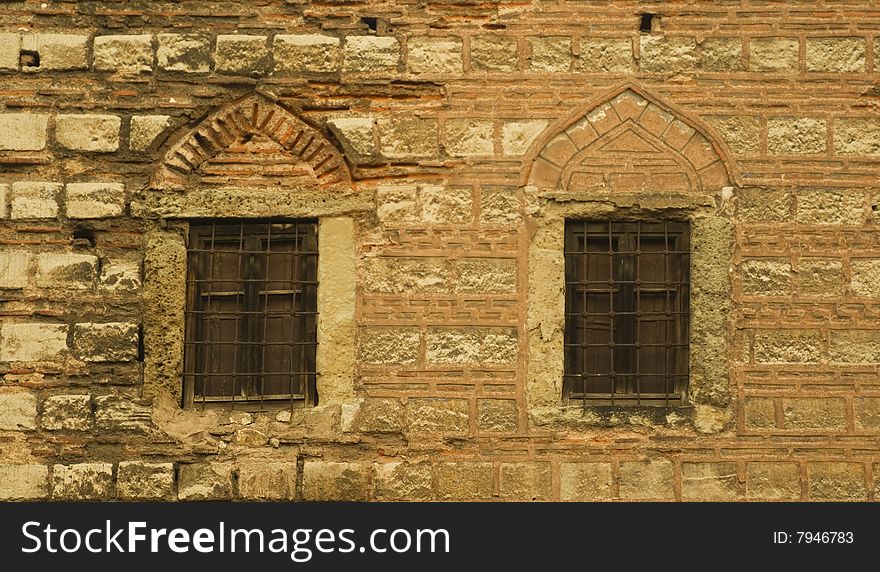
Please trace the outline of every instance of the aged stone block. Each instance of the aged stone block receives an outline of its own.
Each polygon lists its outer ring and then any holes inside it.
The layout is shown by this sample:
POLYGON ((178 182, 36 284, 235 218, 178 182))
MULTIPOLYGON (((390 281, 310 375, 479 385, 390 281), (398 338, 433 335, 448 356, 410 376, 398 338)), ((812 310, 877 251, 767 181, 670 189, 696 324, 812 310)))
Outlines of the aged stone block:
POLYGON ((147 434, 152 432, 153 428, 151 408, 134 402, 130 398, 113 395, 95 397, 95 421, 97 430, 128 432, 147 434))
POLYGON ((0 469, 0 483, 4 483, 0 488, 0 500, 6 501, 15 500, 26 500, 45 499, 48 495, 48 467, 41 465, 13 464, 1 464, 0 469))
POLYGON ((838 363, 880 363, 880 330, 831 330, 830 335, 829 347, 830 361, 838 363))
POLYGON ((0 118, 0 150, 26 151, 41 150, 46 147, 47 137, 48 115, 33 113, 1 113, 0 118))
POLYGON ((158 41, 157 58, 159 68, 168 71, 179 71, 189 73, 206 73, 210 71, 211 61, 211 40, 209 36, 193 34, 157 34, 158 41))
POLYGON ((828 72, 864 72, 866 68, 866 38, 849 37, 847 38, 807 38, 805 55, 806 67, 807 71, 828 72))
POLYGON ((535 120, 523 120, 507 121, 502 125, 501 134, 501 140, 502 150, 505 155, 522 155, 530 148, 532 144, 548 125, 550 121, 539 119, 535 120))
POLYGON ((49 70, 64 70, 87 69, 87 48, 88 36, 80 35, 52 34, 22 35, 21 50, 36 51, 39 55, 39 66, 24 66, 24 71, 49 70))
POLYGON ((531 56, 529 69, 533 71, 552 72, 566 72, 570 70, 572 57, 571 50, 571 39, 567 37, 539 37, 527 39, 531 50, 531 56))
POLYGON ((7 197, 11 196, 10 190, 11 186, 8 184, 0 184, 0 220, 5 219, 10 215, 7 208, 7 197))
POLYGON ((15 70, 19 69, 21 39, 20 35, 16 33, 0 33, 0 69, 5 70, 15 70))
POLYGON ((462 44, 461 39, 454 37, 442 37, 428 36, 426 37, 411 37, 407 43, 407 63, 409 70, 413 73, 435 73, 444 74, 461 73, 463 69, 462 50, 462 44))
POLYGON ((681 469, 682 500, 719 501, 729 501, 738 499, 741 495, 737 474, 736 462, 683 462, 681 469))
POLYGON ((366 398, 355 407, 343 405, 342 424, 343 431, 350 432, 379 433, 397 433, 403 430, 403 407, 400 401, 396 399, 376 398, 366 398))
POLYGON ((120 500, 170 500, 173 493, 174 475, 174 467, 172 463, 157 463, 138 461, 123 461, 118 464, 117 487, 117 495, 120 500))
POLYGON ((152 72, 153 63, 152 36, 147 34, 145 35, 119 35, 95 36, 93 44, 93 69, 104 71, 117 71, 127 73, 152 72))
POLYGON ((516 225, 522 218, 522 206, 515 190, 502 188, 493 189, 484 187, 481 194, 479 217, 481 224, 490 225, 516 225))
POLYGON ((26 287, 28 283, 28 268, 31 258, 30 254, 25 251, 10 251, 0 251, 0 288, 17 289, 26 287))
MULTIPOLYGON (((35 395, 29 391, 22 391, 10 388, 3 388, 0 392, 0 431, 19 431, 36 429, 36 416, 37 404, 35 395)), ((5 342, 5 335, 3 341, 5 342)))
POLYGON ((171 125, 171 117, 166 115, 151 115, 147 116, 132 116, 130 126, 130 136, 129 145, 131 150, 136 151, 144 151, 148 150, 156 139, 165 129, 171 125))
POLYGON ((464 157, 486 155, 492 155, 494 151, 493 135, 494 131, 494 123, 490 120, 462 119, 448 119, 445 125, 445 148, 448 154, 454 157, 464 157))
POLYGON ((761 132, 760 120, 756 117, 746 116, 710 116, 705 119, 719 132, 725 141, 735 153, 748 154, 756 154, 760 152, 761 132))
POLYGON ((880 155, 880 120, 872 118, 835 119, 833 139, 836 153, 842 155, 880 155))
POLYGON ((864 198, 861 194, 846 191, 808 190, 802 189, 796 193, 796 220, 801 223, 814 224, 862 224, 866 216, 864 198))
POLYGON ((52 498, 58 500, 106 500, 112 497, 113 491, 113 465, 109 463, 80 463, 82 464, 67 465, 55 464, 52 469, 52 498))
POLYGON ((511 363, 515 361, 518 353, 518 342, 516 330, 506 328, 443 328, 433 327, 428 329, 427 336, 427 361, 431 363, 462 364, 472 363, 493 364, 511 363))
POLYGON ((736 217, 743 222, 775 222, 786 221, 791 218, 793 199, 793 195, 790 191, 759 188, 745 188, 737 191, 736 217))
POLYGON ((121 122, 120 117, 112 115, 70 115, 62 114, 55 117, 56 137, 57 143, 63 147, 72 150, 98 152, 113 152, 119 148, 119 137, 121 122))
POLYGON ((38 287, 49 288, 76 289, 85 289, 93 286, 97 270, 98 258, 93 255, 68 253, 42 253, 37 256, 37 273, 34 281, 38 287))
MULTIPOLYGON (((267 46, 267 36, 240 35, 217 35, 214 56, 215 70, 222 73, 259 75, 267 70, 269 62, 269 50, 267 46)), ((277 49, 274 53, 276 58, 278 57, 277 49)))
POLYGON ((68 326, 64 324, 20 323, 5 323, 0 326, 0 360, 5 362, 50 361, 63 359, 67 352, 67 338, 68 326))
POLYGON ((417 258, 384 257, 365 259, 362 263, 362 281, 365 290, 386 293, 418 292, 423 293, 446 292, 450 291, 452 279, 450 265, 446 259, 438 258, 417 258))
POLYGON ((632 47, 632 40, 628 38, 588 38, 581 39, 579 56, 576 61, 575 68, 578 71, 594 73, 611 72, 611 73, 630 72, 634 71, 636 66, 632 47))
POLYGON ((552 493, 551 485, 550 464, 545 462, 519 462, 515 463, 502 463, 500 467, 500 495, 502 499, 522 501, 546 501, 551 499, 552 493))
POLYGON ((414 328, 401 328, 367 327, 362 329, 360 349, 360 357, 365 363, 376 364, 415 364, 418 358, 420 337, 418 329, 414 328))
POLYGON ((742 41, 738 38, 706 38, 700 46, 700 67, 707 71, 715 71, 719 72, 732 71, 739 71, 744 68, 742 54, 742 41))
POLYGON ((330 119, 328 125, 340 141, 345 149, 347 155, 356 160, 374 157, 377 151, 376 138, 376 125, 374 119, 367 117, 346 117, 330 119))
POLYGON ((123 214, 125 203, 125 194, 124 185, 120 183, 68 183, 66 187, 67 195, 67 218, 80 219, 105 218, 119 216, 123 214))
POLYGON ((238 473, 238 484, 241 497, 248 500, 292 500, 295 496, 297 467, 295 462, 280 462, 261 459, 254 459, 239 464, 238 473))
POLYGON ((420 221, 433 224, 452 224, 469 222, 472 218, 473 200, 473 193, 471 188, 455 188, 432 185, 419 186, 420 221))
POLYGON ((824 119, 804 118, 777 118, 768 120, 768 152, 772 154, 803 154, 822 153, 826 152, 827 127, 824 119))
POLYGON ((46 398, 43 405, 43 413, 41 419, 41 425, 43 429, 52 430, 86 431, 92 428, 91 395, 59 395, 46 398))
POLYGON ((758 259, 744 259, 739 268, 741 277, 743 295, 766 296, 785 296, 791 294, 791 283, 792 271, 790 259, 785 258, 762 258, 758 259))
POLYGON ((816 363, 820 360, 821 334, 817 331, 779 330, 775 331, 769 330, 755 331, 754 340, 754 348, 755 360, 759 363, 816 363))
POLYGON ((470 63, 472 71, 500 72, 513 71, 518 68, 517 38, 499 35, 482 35, 471 38, 470 47, 470 63))
POLYGON ((489 500, 493 495, 493 489, 494 471, 491 463, 481 462, 469 462, 468 461, 443 463, 438 466, 438 494, 441 499, 462 501, 471 500, 489 500))
POLYGON ((410 398, 407 402, 407 417, 409 430, 416 432, 467 432, 469 425, 469 404, 467 399, 419 398, 410 398))
POLYGON ((221 462, 207 462, 194 464, 183 464, 179 465, 178 486, 178 499, 183 500, 229 500, 232 496, 232 490, 233 472, 231 463, 221 462))
POLYGON ((850 263, 851 271, 851 287, 853 294, 859 296, 880 297, 880 259, 871 259, 853 258, 850 263))
POLYGON ((380 185, 376 191, 377 213, 379 220, 389 224, 397 222, 404 223, 419 221, 418 187, 414 185, 380 185))
POLYGON ((338 37, 318 34, 308 35, 275 35, 273 42, 273 55, 276 71, 309 72, 331 72, 339 69, 340 55, 340 41, 338 37))
POLYGON ((470 258, 456 261, 459 278, 455 291, 465 293, 515 293, 517 285, 517 264, 516 259, 489 258, 470 258))
POLYGON ((619 487, 619 498, 623 500, 673 500, 674 496, 673 485, 673 466, 671 462, 659 459, 650 461, 626 462, 620 462, 619 487))
POLYGON ((389 117, 384 117, 379 120, 379 130, 382 154, 388 158, 423 157, 436 157, 439 153, 438 123, 436 119, 422 118, 410 115, 396 115, 389 117))
POLYGON ((693 71, 696 67, 697 61, 697 49, 696 40, 691 37, 669 37, 650 35, 640 35, 640 59, 639 63, 642 71, 665 73, 669 74, 693 71))
POLYGON ((395 461, 376 463, 376 475, 375 496, 377 500, 390 501, 427 501, 433 499, 432 476, 432 467, 430 462, 415 462, 395 461))
POLYGON ((39 182, 17 182, 12 184, 11 219, 20 219, 55 218, 58 213, 58 197, 63 185, 59 183, 39 182))
POLYGON ((768 38, 751 38, 750 43, 750 49, 749 70, 756 71, 789 72, 798 70, 799 50, 799 42, 797 38, 787 38, 772 37, 768 38))
POLYGON ((843 265, 841 260, 824 258, 802 258, 798 262, 797 276, 798 280, 798 290, 801 295, 826 296, 836 296, 842 294, 844 285, 843 265))
POLYGON ((788 500, 799 500, 801 496, 800 470, 798 464, 793 462, 748 462, 747 467, 746 497, 750 499, 771 501, 788 500))
POLYGON ((360 463, 327 461, 319 460, 306 460, 303 466, 302 485, 303 499, 311 501, 363 501, 368 500, 370 488, 370 471, 368 466, 360 463))
POLYGON ((849 462, 808 462, 807 468, 809 487, 809 499, 816 501, 851 501, 866 500, 867 496, 864 471, 864 467, 861 463, 849 462))
POLYGON ((133 292, 139 290, 142 283, 140 262, 136 260, 116 259, 102 259, 101 270, 99 278, 99 287, 108 290, 122 292, 133 292))
POLYGON ((82 323, 74 325, 74 333, 73 342, 78 358, 88 362, 111 362, 132 361, 137 357, 139 333, 138 324, 119 322, 108 322, 106 323, 82 323))
POLYGON ((477 399, 477 429, 481 432, 515 432, 517 428, 518 414, 515 400, 507 399, 477 399))
POLYGON ((349 72, 393 72, 397 70, 398 63, 400 56, 400 45, 397 39, 393 37, 363 36, 350 36, 345 39, 343 50, 343 70, 349 72))
POLYGON ((880 398, 874 397, 858 397, 853 400, 853 404, 856 429, 860 429, 874 431, 880 428, 880 398))
POLYGON ((590 462, 565 462, 560 464, 560 501, 595 501, 612 500, 612 468, 610 463, 590 462))

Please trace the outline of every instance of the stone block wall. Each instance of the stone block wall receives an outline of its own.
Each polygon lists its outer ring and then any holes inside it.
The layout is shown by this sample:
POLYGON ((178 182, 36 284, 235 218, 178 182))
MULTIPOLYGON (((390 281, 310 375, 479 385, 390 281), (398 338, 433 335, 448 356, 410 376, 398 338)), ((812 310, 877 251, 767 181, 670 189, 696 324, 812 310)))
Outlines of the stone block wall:
MULTIPOLYGON (((0 499, 119 500, 874 500, 880 498, 880 241, 877 174, 880 167, 880 80, 875 61, 880 10, 870 2, 777 3, 540 1, 335 3, 273 0, 261 3, 3 2, 0 13, 0 499), (181 285, 162 282, 184 264, 178 248, 189 219, 229 216, 343 218, 353 220, 353 331, 334 338, 318 407, 257 410, 181 408, 174 318, 181 285), (725 300, 695 301, 696 323, 715 323, 691 338, 711 361, 690 405, 676 410, 563 411, 560 380, 545 378, 559 415, 534 409, 533 366, 561 343, 552 299, 529 293, 530 274, 557 269, 562 253, 539 237, 563 217, 653 216, 672 211, 730 229, 731 253, 711 267, 693 269, 704 292, 730 291, 725 300), (329 371, 346 360, 354 363, 349 386, 340 385, 347 374, 329 371), (638 30, 644 13, 655 14, 651 32, 638 30)), ((327 306, 328 321, 350 309, 327 306)))

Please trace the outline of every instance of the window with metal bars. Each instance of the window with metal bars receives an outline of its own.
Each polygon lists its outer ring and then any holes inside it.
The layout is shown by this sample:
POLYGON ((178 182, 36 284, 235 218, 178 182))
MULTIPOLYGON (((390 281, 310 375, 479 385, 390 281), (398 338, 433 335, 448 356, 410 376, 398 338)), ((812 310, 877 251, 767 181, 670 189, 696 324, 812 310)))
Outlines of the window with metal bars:
POLYGON ((593 221, 569 220, 565 227, 565 268, 566 294, 563 397, 567 403, 580 400, 584 406, 628 404, 670 406, 682 403, 686 397, 688 376, 689 304, 689 269, 690 251, 688 223, 671 221, 653 222, 593 221))
POLYGON ((184 375, 184 405, 239 404, 247 408, 260 408, 268 402, 316 404, 317 294, 317 225, 316 221, 214 222, 191 224, 188 248, 187 294, 184 375))

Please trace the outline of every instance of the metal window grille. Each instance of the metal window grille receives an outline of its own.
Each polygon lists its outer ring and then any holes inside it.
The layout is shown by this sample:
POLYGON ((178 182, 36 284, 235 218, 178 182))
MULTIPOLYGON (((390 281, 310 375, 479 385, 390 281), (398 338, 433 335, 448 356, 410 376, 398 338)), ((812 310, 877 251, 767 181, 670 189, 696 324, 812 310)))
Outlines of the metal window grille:
POLYGON ((292 404, 316 404, 317 292, 317 223, 313 221, 279 222, 221 222, 191 224, 188 251, 187 296, 184 377, 184 405, 205 405, 220 402, 250 409, 262 408, 266 402, 288 401, 292 404))
POLYGON ((567 221, 565 229, 565 261, 566 295, 563 392, 566 403, 581 399, 583 405, 634 403, 640 405, 668 406, 682 403, 686 397, 688 374, 689 306, 689 225, 681 222, 567 221))

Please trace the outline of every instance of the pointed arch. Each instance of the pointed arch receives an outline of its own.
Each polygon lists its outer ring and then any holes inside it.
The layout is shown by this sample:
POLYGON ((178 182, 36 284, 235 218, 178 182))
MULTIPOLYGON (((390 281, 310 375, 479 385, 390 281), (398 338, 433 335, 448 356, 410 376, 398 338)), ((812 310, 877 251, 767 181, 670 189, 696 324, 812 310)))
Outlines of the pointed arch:
POLYGON ((269 139, 312 174, 321 188, 330 188, 350 185, 351 177, 342 152, 322 133, 269 97, 259 92, 254 92, 228 104, 221 109, 205 117, 195 128, 188 131, 167 150, 149 185, 152 189, 181 190, 192 187, 193 180, 199 176, 200 169, 220 153, 255 136, 261 136, 269 139))
POLYGON ((526 157, 520 183, 544 189, 625 191, 642 190, 668 190, 688 192, 714 192, 734 181, 729 151, 723 142, 711 135, 711 130, 701 122, 633 85, 625 84, 561 120, 532 146, 526 157))

